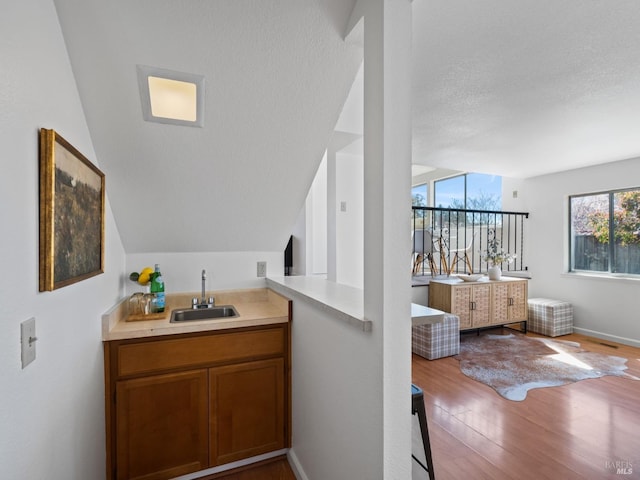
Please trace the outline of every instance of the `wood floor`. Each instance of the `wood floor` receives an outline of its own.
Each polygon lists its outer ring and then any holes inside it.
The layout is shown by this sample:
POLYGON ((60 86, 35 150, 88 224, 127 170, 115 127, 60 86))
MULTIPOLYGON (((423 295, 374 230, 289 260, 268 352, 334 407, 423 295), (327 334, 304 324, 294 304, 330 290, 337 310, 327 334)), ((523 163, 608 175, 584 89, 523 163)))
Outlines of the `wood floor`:
MULTIPOLYGON (((579 382, 564 386, 530 390, 523 402, 507 401, 490 388, 463 375, 455 358, 451 357, 431 361, 413 354, 412 367, 413 384, 423 387, 436 480, 488 480, 515 479, 519 480, 624 479, 640 479, 640 381, 608 376, 579 382)), ((640 377, 640 349, 574 334, 557 339, 577 341, 586 350, 628 358, 628 373, 640 377)))

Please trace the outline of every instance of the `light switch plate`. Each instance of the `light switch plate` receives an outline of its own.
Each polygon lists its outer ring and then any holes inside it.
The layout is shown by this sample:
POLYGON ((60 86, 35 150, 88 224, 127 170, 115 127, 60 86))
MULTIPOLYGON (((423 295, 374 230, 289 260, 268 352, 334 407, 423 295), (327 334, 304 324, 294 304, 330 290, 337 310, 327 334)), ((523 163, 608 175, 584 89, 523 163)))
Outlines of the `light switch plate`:
POLYGON ((257 277, 266 277, 267 263, 266 261, 261 261, 257 262, 257 277))
POLYGON ((21 323, 21 350, 22 368, 24 368, 36 359, 36 332, 35 317, 32 317, 21 323))

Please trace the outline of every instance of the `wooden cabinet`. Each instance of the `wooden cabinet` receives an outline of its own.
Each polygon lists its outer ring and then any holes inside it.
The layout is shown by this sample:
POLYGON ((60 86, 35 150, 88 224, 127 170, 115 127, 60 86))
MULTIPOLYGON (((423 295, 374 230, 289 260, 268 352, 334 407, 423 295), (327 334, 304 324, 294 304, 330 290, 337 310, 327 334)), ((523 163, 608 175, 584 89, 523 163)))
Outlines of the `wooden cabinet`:
POLYGON ((459 316, 461 329, 472 328, 477 328, 489 325, 490 321, 489 295, 490 287, 488 284, 463 284, 450 289, 447 285, 436 284, 432 281, 429 286, 429 306, 441 310, 454 313, 459 316))
POLYGON ((136 339, 105 342, 105 365, 107 432, 107 478, 157 480, 167 479, 276 450, 290 446, 290 339, 288 323, 213 332, 165 336, 152 339, 136 339))
POLYGON ((118 479, 151 479, 170 478, 208 468, 209 456, 207 439, 208 405, 207 370, 196 370, 187 372, 151 376, 116 382, 116 462, 118 479))
POLYGON ((503 283, 499 282, 493 284, 491 305, 493 310, 492 316, 494 324, 502 324, 513 323, 527 320, 528 315, 527 306, 527 282, 525 281, 503 283))
POLYGON ((213 465, 224 464, 279 449, 284 447, 284 372, 283 359, 272 359, 209 369, 210 403, 211 411, 216 413, 212 417, 212 425, 210 443, 210 456, 213 465))
POLYGON ((441 310, 455 314, 460 318, 460 329, 464 330, 527 321, 527 279, 520 279, 504 278, 499 281, 491 281, 465 282, 456 278, 440 280, 432 280, 429 285, 429 306, 441 310))

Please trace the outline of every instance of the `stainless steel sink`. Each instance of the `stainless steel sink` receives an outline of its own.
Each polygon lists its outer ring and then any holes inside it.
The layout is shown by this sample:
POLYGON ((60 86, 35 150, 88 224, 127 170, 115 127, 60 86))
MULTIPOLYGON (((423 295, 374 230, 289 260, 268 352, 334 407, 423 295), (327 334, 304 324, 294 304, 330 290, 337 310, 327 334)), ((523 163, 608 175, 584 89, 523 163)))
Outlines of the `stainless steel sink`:
POLYGON ((222 305, 220 306, 214 306, 209 308, 193 309, 177 309, 172 311, 170 322, 173 323, 177 323, 193 321, 212 320, 224 318, 230 318, 239 316, 239 315, 235 308, 231 305, 222 305))

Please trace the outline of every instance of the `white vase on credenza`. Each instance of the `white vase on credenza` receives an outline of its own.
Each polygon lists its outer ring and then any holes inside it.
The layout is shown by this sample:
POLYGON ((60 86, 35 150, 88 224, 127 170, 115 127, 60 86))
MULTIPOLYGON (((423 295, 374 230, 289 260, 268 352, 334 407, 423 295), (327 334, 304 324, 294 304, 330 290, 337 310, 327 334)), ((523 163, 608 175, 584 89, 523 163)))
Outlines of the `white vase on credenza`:
POLYGON ((498 266, 492 266, 488 268, 488 276, 490 280, 500 280, 502 272, 500 267, 498 266))

